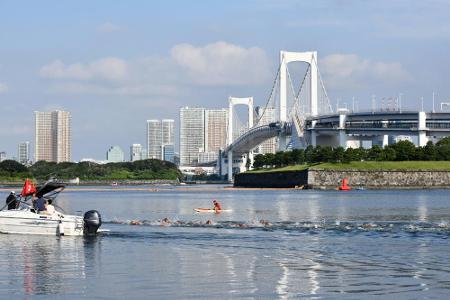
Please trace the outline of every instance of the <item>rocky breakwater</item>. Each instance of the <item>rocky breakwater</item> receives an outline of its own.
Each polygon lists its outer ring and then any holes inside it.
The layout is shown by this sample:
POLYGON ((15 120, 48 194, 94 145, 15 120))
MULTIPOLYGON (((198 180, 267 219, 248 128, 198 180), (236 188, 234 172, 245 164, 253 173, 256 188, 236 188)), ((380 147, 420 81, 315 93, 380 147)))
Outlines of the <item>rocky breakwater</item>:
POLYGON ((378 189, 387 188, 445 188, 450 187, 450 171, 410 170, 330 170, 308 169, 308 185, 314 188, 335 188, 339 185, 343 178, 347 178, 350 186, 355 187, 374 188, 378 189))

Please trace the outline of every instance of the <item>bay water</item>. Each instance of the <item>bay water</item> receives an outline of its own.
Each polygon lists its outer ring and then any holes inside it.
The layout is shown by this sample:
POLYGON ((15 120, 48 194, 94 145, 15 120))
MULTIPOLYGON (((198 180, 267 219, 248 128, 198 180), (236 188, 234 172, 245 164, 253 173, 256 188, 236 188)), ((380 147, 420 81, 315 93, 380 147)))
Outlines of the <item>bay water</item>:
POLYGON ((350 192, 306 190, 235 190, 222 186, 195 185, 191 186, 87 187, 68 188, 59 195, 56 204, 71 214, 79 214, 94 208, 101 213, 103 221, 102 232, 95 237, 41 236, 0 234, 0 298, 25 299, 296 299, 360 299, 364 298, 403 299, 447 299, 450 293, 450 190, 367 190, 350 192), (193 209, 199 207, 212 207, 212 199, 217 199, 224 208, 232 212, 198 214, 193 209))

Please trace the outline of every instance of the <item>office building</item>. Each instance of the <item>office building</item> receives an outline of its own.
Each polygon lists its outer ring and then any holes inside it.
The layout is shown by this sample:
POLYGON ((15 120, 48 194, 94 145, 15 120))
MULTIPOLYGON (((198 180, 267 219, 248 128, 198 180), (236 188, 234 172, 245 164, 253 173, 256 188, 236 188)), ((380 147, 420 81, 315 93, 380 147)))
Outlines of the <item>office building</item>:
POLYGON ((26 164, 30 163, 29 147, 29 143, 27 140, 26 142, 22 142, 18 144, 18 162, 22 164, 26 164))
POLYGON ((142 160, 142 145, 140 144, 132 144, 130 147, 130 161, 134 162, 132 161, 142 160))
POLYGON ((51 162, 60 162, 71 161, 71 143, 72 139, 71 134, 71 116, 69 112, 62 111, 42 112, 35 111, 35 161, 45 160, 51 162))
POLYGON ((180 110, 180 164, 183 166, 196 165, 198 162, 198 152, 204 152, 205 146, 205 109, 198 107, 182 107, 180 110))
POLYGON ((6 152, 2 152, 4 151, 0 152, 0 162, 1 162, 7 159, 7 155, 6 152))
POLYGON ((225 149, 227 142, 227 135, 228 113, 228 109, 219 109, 215 110, 205 110, 205 152, 217 152, 221 149, 225 149))
POLYGON ((124 160, 124 153, 120 147, 118 146, 111 146, 107 152, 106 155, 106 159, 108 163, 113 162, 123 162, 124 160))
MULTIPOLYGON (((265 111, 264 108, 260 107, 256 107, 256 117, 258 121, 259 119, 258 125, 268 125, 268 124, 276 121, 276 112, 275 108, 271 107, 266 107, 265 111)), ((275 137, 261 143, 257 149, 258 153, 263 154, 271 153, 275 153, 277 150, 277 138, 275 137)))

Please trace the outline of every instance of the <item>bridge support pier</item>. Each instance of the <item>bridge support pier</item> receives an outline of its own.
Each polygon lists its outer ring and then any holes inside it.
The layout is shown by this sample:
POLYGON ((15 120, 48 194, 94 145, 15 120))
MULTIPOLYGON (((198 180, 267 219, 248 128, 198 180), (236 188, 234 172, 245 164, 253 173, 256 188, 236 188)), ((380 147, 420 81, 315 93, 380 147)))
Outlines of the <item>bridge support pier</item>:
POLYGON ((424 112, 419 112, 418 115, 418 146, 422 147, 425 146, 428 141, 426 133, 426 113, 424 112))
POLYGON ((227 165, 228 169, 228 181, 231 182, 233 181, 233 156, 232 151, 229 151, 228 154, 228 161, 227 165))
POLYGON ((418 146, 422 147, 426 146, 426 145, 428 141, 427 134, 426 136, 426 131, 419 131, 418 136, 418 146))

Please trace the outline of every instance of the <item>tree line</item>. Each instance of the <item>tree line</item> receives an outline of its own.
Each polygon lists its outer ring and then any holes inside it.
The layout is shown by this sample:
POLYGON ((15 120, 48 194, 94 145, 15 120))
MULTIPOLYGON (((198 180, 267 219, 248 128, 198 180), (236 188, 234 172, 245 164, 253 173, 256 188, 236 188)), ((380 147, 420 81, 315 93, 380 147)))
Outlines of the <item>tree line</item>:
POLYGON ((40 180, 45 180, 52 177, 65 180, 78 177, 81 180, 144 180, 163 179, 172 180, 181 179, 182 176, 176 165, 170 162, 152 159, 127 162, 100 164, 89 162, 81 162, 77 163, 71 162, 65 162, 57 163, 53 162, 39 161, 29 167, 27 167, 13 160, 7 160, 0 162, 0 177, 2 180, 13 181, 21 180, 25 178, 34 178, 40 180))
POLYGON ((357 161, 437 161, 450 160, 450 136, 442 139, 435 144, 430 141, 423 147, 416 147, 411 141, 401 141, 383 148, 377 145, 375 145, 370 148, 350 148, 323 146, 309 146, 305 149, 294 149, 291 151, 278 152, 274 154, 270 153, 264 154, 259 154, 255 156, 253 166, 254 168, 271 167, 280 167, 299 164, 328 162, 341 163, 357 161))

